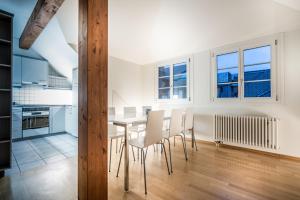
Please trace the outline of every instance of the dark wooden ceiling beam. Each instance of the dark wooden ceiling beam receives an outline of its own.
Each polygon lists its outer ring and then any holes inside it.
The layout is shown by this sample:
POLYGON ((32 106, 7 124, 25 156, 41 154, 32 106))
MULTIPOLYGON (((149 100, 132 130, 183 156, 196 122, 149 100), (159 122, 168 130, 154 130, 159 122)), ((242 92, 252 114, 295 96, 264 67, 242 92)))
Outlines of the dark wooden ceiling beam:
POLYGON ((38 37, 61 6, 63 4, 64 0, 38 0, 32 13, 26 25, 20 38, 19 46, 23 49, 29 49, 38 37))

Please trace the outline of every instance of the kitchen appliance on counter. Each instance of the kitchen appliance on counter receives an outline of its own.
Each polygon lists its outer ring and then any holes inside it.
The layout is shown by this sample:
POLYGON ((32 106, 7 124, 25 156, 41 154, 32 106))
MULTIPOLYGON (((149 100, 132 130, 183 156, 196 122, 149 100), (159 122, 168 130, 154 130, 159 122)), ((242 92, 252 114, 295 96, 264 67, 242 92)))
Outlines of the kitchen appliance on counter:
POLYGON ((49 118, 50 108, 48 107, 23 107, 22 112, 22 124, 23 138, 35 136, 39 136, 49 134, 49 118))

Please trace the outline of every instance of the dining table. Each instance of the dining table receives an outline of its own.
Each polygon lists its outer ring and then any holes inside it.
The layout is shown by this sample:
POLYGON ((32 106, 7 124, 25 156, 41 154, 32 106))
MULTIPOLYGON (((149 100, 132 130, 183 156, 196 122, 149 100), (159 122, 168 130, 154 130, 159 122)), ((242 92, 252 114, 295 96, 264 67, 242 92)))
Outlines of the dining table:
MULTIPOLYGON (((124 116, 120 116, 114 115, 116 116, 109 116, 108 118, 108 122, 111 123, 116 126, 124 128, 124 174, 124 189, 126 192, 129 191, 129 154, 128 135, 128 130, 130 126, 135 126, 142 125, 147 123, 147 116, 140 116, 132 118, 125 118, 124 116)), ((171 117, 172 116, 165 116, 164 119, 164 121, 170 121, 171 117)), ((193 141, 192 143, 192 148, 193 146, 193 141)), ((194 134, 194 132, 191 133, 194 134)), ((194 138, 193 136, 192 139, 194 138)))
MULTIPOLYGON (((142 125, 147 123, 147 118, 146 116, 142 116, 133 118, 126 118, 122 116, 109 116, 108 121, 114 125, 120 127, 124 128, 124 173, 124 189, 126 192, 129 191, 129 154, 128 135, 128 130, 130 126, 135 126, 142 125)), ((164 119, 166 121, 170 120, 170 116, 165 116, 164 119)))

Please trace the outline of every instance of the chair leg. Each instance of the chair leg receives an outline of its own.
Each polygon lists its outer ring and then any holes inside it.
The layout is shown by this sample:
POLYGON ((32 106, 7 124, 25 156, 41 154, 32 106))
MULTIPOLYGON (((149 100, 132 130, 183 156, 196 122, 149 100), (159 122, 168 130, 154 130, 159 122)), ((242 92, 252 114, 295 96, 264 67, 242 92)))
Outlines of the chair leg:
POLYGON ((167 165, 168 173, 170 176, 170 171, 167 157, 165 146, 166 145, 162 144, 162 147, 164 151, 166 163, 167 165))
POLYGON ((117 173, 116 177, 118 177, 119 173, 120 166, 122 158, 124 146, 124 144, 122 144, 121 153, 119 161, 117 173))
POLYGON ((134 150, 132 145, 131 148, 132 146, 132 151, 134 162, 137 161, 135 159, 135 155, 134 150))
POLYGON ((153 148, 155 153, 156 152, 156 148, 154 143, 153 148))
POLYGON ((112 141, 113 141, 111 138, 110 143, 110 154, 109 167, 109 172, 111 172, 111 158, 112 154, 111 156, 112 152, 112 141))
POLYGON ((123 138, 121 138, 121 144, 120 142, 119 153, 121 150, 123 142, 123 138))
POLYGON ((198 147, 197 146, 196 140, 194 138, 195 148, 196 146, 196 151, 198 151, 198 147))
POLYGON ((185 137, 181 135, 180 135, 182 140, 183 148, 185 156, 186 162, 188 160, 186 148, 185 141, 185 137))
POLYGON ((139 160, 139 154, 140 156, 139 152, 139 149, 137 149, 137 160, 139 160))
POLYGON ((175 148, 175 143, 176 139, 175 141, 175 135, 174 138, 174 146, 175 148))
POLYGON ((145 190, 145 194, 147 194, 147 187, 146 172, 145 157, 145 153, 143 149, 141 149, 142 153, 142 157, 144 168, 144 180, 145 190))
POLYGON ((186 160, 188 160, 187 146, 185 133, 183 133, 184 141, 185 150, 186 154, 186 160))
POLYGON ((143 163, 143 151, 144 150, 140 149, 141 153, 141 166, 143 163))
POLYGON ((193 137, 192 145, 193 143, 196 148, 196 151, 198 151, 198 149, 195 137, 194 133, 194 129, 192 129, 192 139, 193 137))
POLYGON ((148 146, 146 149, 145 158, 146 160, 148 150, 148 146))
POLYGON ((169 138, 165 140, 167 140, 168 141, 169 149, 170 163, 171 173, 173 173, 172 160, 171 151, 171 147, 169 146, 171 146, 169 138))
POLYGON ((118 152, 118 144, 119 138, 117 138, 116 141, 116 155, 118 152))

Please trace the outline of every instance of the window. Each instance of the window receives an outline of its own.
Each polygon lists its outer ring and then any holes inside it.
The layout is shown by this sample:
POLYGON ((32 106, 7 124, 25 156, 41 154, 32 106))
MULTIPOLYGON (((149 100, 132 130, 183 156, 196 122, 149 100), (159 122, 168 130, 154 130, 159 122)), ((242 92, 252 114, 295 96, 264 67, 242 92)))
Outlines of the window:
POLYGON ((275 86, 276 82, 275 78, 276 66, 277 39, 271 39, 271 40, 260 42, 255 45, 251 45, 238 46, 234 49, 226 50, 225 48, 214 51, 213 55, 214 71, 213 82, 214 80, 214 92, 216 99, 271 99, 277 96, 276 95, 275 86))
POLYGON ((158 92, 157 96, 158 100, 187 100, 189 96, 189 59, 182 59, 184 60, 179 60, 167 63, 168 64, 160 65, 158 67, 158 92))
POLYGON ((170 99, 170 92, 171 88, 170 81, 170 66, 161 66, 163 67, 159 67, 159 99, 170 99))
POLYGON ((186 99, 187 97, 187 64, 185 63, 180 63, 178 64, 174 64, 173 67, 173 97, 176 99, 186 99))
POLYGON ((239 66, 238 64, 239 60, 238 56, 238 52, 232 52, 227 54, 219 55, 217 57, 217 97, 220 98, 237 98, 238 96, 238 83, 239 75, 238 70, 239 72, 239 66))
POLYGON ((271 46, 270 45, 251 49, 247 49, 243 51, 244 64, 244 97, 271 97, 271 46))

